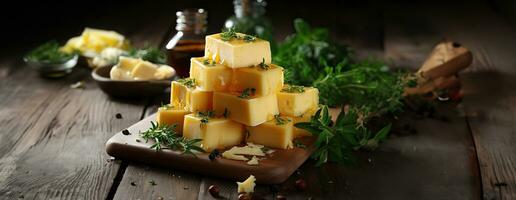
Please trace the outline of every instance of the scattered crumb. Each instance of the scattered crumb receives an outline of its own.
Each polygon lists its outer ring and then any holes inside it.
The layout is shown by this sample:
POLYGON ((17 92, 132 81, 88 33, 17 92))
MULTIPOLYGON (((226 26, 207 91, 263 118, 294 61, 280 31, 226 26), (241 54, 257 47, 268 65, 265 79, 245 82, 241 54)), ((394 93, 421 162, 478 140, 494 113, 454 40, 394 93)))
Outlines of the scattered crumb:
POLYGON ((135 182, 131 182, 130 185, 132 186, 136 186, 135 182))
POLYGON ((248 165, 258 165, 259 163, 259 159, 255 156, 253 156, 252 159, 247 162, 248 165))
POLYGON ((157 184, 154 180, 150 180, 149 183, 153 186, 157 185, 157 184))
POLYGON ((70 88, 75 89, 83 89, 85 88, 85 84, 84 81, 79 81, 75 83, 70 85, 70 88))

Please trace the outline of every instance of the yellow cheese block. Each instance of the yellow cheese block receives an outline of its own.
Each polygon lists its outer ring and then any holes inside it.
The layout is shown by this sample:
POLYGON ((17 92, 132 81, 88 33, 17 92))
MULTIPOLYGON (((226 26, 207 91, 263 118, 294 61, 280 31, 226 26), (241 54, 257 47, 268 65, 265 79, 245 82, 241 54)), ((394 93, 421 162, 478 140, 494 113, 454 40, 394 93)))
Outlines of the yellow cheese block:
POLYGON ((127 49, 129 45, 127 41, 124 36, 114 31, 102 30, 101 29, 85 28, 81 36, 75 37, 70 39, 61 49, 66 52, 70 53, 76 50, 80 51, 82 55, 91 56, 89 55, 100 54, 103 49, 110 47, 118 48, 123 49, 127 49))
POLYGON ((183 137, 190 139, 202 139, 201 144, 202 148, 207 151, 211 151, 215 149, 222 149, 240 144, 244 139, 244 132, 245 128, 240 124, 225 118, 207 118, 207 121, 202 122, 204 117, 197 113, 195 114, 190 114, 185 116, 184 120, 183 133, 183 137))
POLYGON ((256 38, 253 42, 244 40, 245 34, 237 33, 237 38, 232 38, 228 41, 224 41, 221 37, 220 34, 215 34, 206 36, 205 57, 210 58, 219 63, 232 68, 237 68, 253 66, 257 65, 263 62, 266 64, 271 64, 271 54, 270 45, 268 41, 256 38))
POLYGON ((156 72, 158 68, 158 66, 154 64, 147 61, 143 61, 142 59, 136 66, 135 65, 131 72, 131 76, 136 80, 150 80, 154 79, 154 75, 156 72))
POLYGON ((319 103, 319 92, 317 88, 297 86, 292 86, 286 85, 277 95, 278 100, 278 104, 279 110, 282 115, 295 116, 300 116, 309 111, 310 110, 316 109, 319 103))
POLYGON ((124 56, 120 56, 118 61, 118 65, 117 66, 124 70, 131 71, 137 64, 141 62, 141 59, 129 57, 124 56))
POLYGON ((261 124, 274 118, 279 112, 277 102, 276 94, 272 94, 267 96, 259 97, 249 96, 251 97, 243 97, 242 94, 235 93, 213 92, 213 107, 216 113, 220 114, 225 113, 230 119, 249 126, 255 126, 261 124))
MULTIPOLYGON (((296 123, 305 122, 309 122, 317 110, 319 108, 315 108, 315 109, 310 110, 303 114, 299 116, 295 117, 291 117, 295 126, 296 123)), ((304 129, 298 128, 294 126, 294 136, 295 138, 299 137, 312 136, 312 134, 304 129)))
POLYGON ((232 74, 232 69, 228 68, 223 65, 216 63, 210 59, 201 57, 196 58, 191 58, 190 77, 195 79, 197 83, 201 90, 208 91, 227 91, 228 86, 230 85, 232 74))
POLYGON ((237 92, 241 92, 247 88, 254 88, 256 96, 264 96, 275 93, 279 91, 283 88, 284 77, 283 68, 274 64, 270 64, 265 67, 258 66, 234 69, 234 74, 230 91, 237 92))
POLYGON ((184 79, 177 81, 172 81, 171 88, 171 105, 178 106, 186 110, 191 112, 204 111, 212 110, 213 98, 213 92, 200 90, 195 84, 195 79, 184 79))
POLYGON ((183 130, 184 116, 190 113, 190 112, 180 108, 174 107, 169 104, 170 105, 163 106, 158 109, 157 119, 157 123, 160 124, 166 124, 172 126, 172 125, 176 125, 176 129, 175 127, 176 132, 181 134, 183 130))
POLYGON ((274 148, 285 149, 293 147, 292 141, 293 137, 293 120, 289 117, 277 117, 274 119, 266 122, 257 126, 247 127, 248 134, 247 138, 247 142, 264 145, 265 146, 274 148))

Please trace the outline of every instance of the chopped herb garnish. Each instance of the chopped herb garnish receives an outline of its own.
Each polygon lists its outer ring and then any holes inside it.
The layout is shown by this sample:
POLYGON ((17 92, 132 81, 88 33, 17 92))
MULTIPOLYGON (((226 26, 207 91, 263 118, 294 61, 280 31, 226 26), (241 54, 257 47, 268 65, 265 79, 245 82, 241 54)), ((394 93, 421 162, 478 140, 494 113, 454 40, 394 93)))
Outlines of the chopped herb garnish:
POLYGON ((202 127, 203 126, 209 122, 209 118, 213 117, 215 115, 214 111, 207 111, 203 112, 197 112, 196 116, 201 118, 200 121, 201 122, 200 126, 202 127))
POLYGON ((65 52, 61 52, 59 44, 57 41, 50 41, 48 42, 43 44, 28 53, 24 58, 26 61, 43 63, 52 64, 61 64, 66 62, 71 59, 76 55, 72 54, 69 54, 65 52))
POLYGON ((256 37, 251 35, 245 35, 243 38, 245 42, 252 42, 256 41, 256 37))
POLYGON ((291 119, 285 118, 280 117, 280 115, 276 115, 274 116, 276 123, 276 125, 283 125, 291 121, 289 120, 291 119))
POLYGON ((281 92, 294 93, 301 93, 305 92, 305 87, 301 86, 293 85, 284 85, 286 86, 282 88, 281 92))
POLYGON ((157 185, 157 184, 154 180, 150 180, 149 183, 153 186, 157 185))
POLYGON ((242 92, 238 97, 243 98, 247 98, 255 94, 256 90, 255 88, 245 88, 242 92))
POLYGON ((210 59, 207 58, 203 60, 203 64, 209 66, 215 66, 216 64, 216 62, 210 59))
POLYGON ((264 146, 264 147, 261 148, 261 151, 265 153, 266 153, 272 149, 269 148, 264 146))
POLYGON ((266 59, 262 58, 262 63, 259 64, 259 67, 265 70, 267 70, 271 68, 269 65, 265 64, 265 60, 266 59))
POLYGON ((293 142, 295 147, 300 148, 306 148, 306 145, 303 143, 298 139, 294 139, 294 141, 293 142))
POLYGON ((228 118, 228 117, 230 113, 230 111, 226 108, 225 107, 224 112, 223 114, 224 118, 228 118))
POLYGON ((237 39, 239 38, 234 28, 230 28, 225 30, 221 33, 220 32, 220 36, 223 41, 229 41, 233 39, 237 39))
POLYGON ((160 124, 151 122, 151 128, 144 132, 141 132, 140 135, 145 140, 146 144, 149 140, 152 140, 156 143, 149 147, 157 151, 163 148, 168 148, 174 150, 180 150, 184 154, 190 154, 195 156, 194 152, 205 152, 205 150, 200 147, 198 143, 202 142, 202 139, 193 139, 189 140, 177 134, 175 130, 176 124, 172 125, 160 124))
POLYGON ((176 81, 179 82, 179 83, 184 85, 189 88, 194 88, 196 85, 195 79, 193 78, 183 78, 185 79, 180 79, 176 81))

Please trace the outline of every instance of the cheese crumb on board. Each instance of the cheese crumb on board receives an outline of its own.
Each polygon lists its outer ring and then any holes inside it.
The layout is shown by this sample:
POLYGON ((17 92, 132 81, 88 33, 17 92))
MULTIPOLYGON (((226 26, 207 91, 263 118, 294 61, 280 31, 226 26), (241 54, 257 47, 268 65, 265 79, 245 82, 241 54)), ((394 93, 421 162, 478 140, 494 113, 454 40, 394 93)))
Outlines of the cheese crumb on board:
POLYGON ((246 163, 249 165, 258 165, 259 164, 259 160, 258 157, 254 156, 246 163))
POLYGON ((252 175, 250 175, 245 181, 241 182, 237 182, 238 188, 238 193, 242 193, 240 192, 247 193, 252 193, 254 192, 254 188, 256 184, 255 185, 256 178, 252 175))

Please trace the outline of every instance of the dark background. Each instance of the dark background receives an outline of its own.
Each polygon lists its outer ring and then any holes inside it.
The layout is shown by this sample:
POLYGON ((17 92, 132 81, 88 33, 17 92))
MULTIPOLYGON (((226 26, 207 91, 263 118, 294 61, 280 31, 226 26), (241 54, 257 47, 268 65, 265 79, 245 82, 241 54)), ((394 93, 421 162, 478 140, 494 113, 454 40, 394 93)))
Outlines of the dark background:
MULTIPOLYGON (((216 1, 197 0, 179 1, 147 1, 143 7, 141 2, 133 1, 108 1, 93 0, 88 1, 45 2, 41 1, 12 1, 3 4, 1 22, 3 27, 1 32, 2 50, 9 52, 36 45, 51 39, 57 39, 63 42, 69 38, 80 34, 84 27, 101 28, 115 30, 123 34, 129 34, 122 29, 124 23, 133 23, 136 27, 144 23, 150 23, 145 16, 157 12, 162 16, 167 16, 175 20, 175 12, 183 8, 202 7, 209 11, 209 32, 218 32, 226 19, 233 14, 232 0, 216 1)), ((387 1, 344 1, 328 0, 306 1, 277 1, 268 0, 267 15, 273 23, 277 39, 282 39, 287 34, 292 32, 292 20, 297 17, 303 18, 315 26, 322 26, 329 27, 331 31, 340 41, 347 42, 347 37, 354 37, 361 34, 376 34, 380 39, 382 32, 376 27, 371 27, 368 22, 372 20, 382 20, 382 11, 385 6, 392 6, 409 7, 420 2, 407 0, 387 1), (347 20, 346 24, 338 24, 336 15, 343 15, 348 18, 357 18, 357 20, 347 20), (358 17, 350 11, 359 9, 368 13, 358 17)), ((514 25, 516 21, 516 1, 508 0, 497 0, 493 1, 481 1, 486 6, 499 13, 514 25)), ((432 1, 438 4, 442 4, 443 7, 451 3, 456 4, 463 4, 463 9, 456 12, 468 12, 468 5, 470 1, 432 1)), ((366 42, 357 46, 369 46, 367 40, 366 42)), ((166 30, 175 24, 170 24, 170 27, 162 27, 166 30)), ((440 11, 436 10, 434 14, 438 15, 440 11)), ((378 41, 370 41, 371 45, 378 41)))

